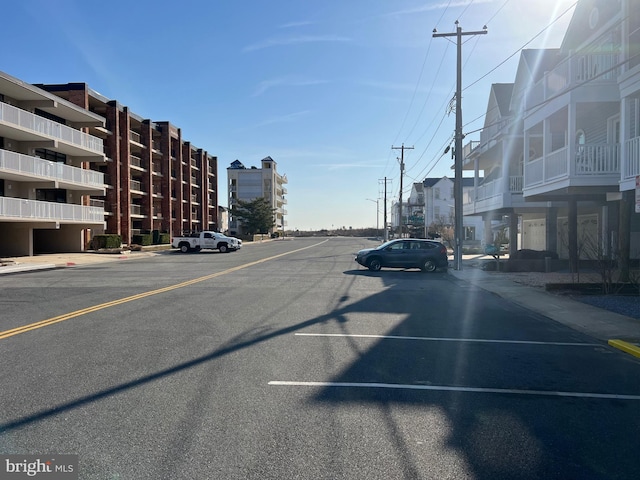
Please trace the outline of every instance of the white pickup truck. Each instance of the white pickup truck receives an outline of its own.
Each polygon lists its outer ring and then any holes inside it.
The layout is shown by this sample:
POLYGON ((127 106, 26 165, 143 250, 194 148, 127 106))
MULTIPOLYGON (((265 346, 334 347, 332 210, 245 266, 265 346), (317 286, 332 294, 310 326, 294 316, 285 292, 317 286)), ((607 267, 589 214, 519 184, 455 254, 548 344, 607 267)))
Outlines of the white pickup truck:
POLYGON ((234 237, 229 237, 217 232, 209 231, 204 231, 199 233, 195 233, 187 236, 172 237, 172 248, 178 248, 183 254, 192 251, 198 251, 202 249, 216 249, 223 253, 238 250, 242 247, 242 240, 234 237))

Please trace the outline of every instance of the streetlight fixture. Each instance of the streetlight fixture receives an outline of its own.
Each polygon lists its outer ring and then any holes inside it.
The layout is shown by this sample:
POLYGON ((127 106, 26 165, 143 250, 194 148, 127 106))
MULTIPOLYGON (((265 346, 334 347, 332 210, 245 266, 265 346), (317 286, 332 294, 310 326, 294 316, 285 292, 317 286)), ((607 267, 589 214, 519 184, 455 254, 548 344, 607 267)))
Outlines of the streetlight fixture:
POLYGON ((379 199, 374 200, 372 199, 367 198, 366 200, 376 203, 376 234, 379 238, 380 235, 379 230, 379 199))

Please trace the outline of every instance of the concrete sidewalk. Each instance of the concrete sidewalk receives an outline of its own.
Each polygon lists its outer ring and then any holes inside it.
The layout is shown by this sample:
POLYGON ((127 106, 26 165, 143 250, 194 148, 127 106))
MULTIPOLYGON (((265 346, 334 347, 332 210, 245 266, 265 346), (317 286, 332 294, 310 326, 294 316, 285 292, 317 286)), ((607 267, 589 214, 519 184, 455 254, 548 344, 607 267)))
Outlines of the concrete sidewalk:
POLYGON ((545 316, 576 330, 603 341, 632 355, 640 358, 640 320, 586 304, 570 298, 549 293, 542 289, 522 285, 509 280, 508 276, 494 272, 487 272, 471 266, 463 260, 462 270, 449 269, 449 274, 459 279, 473 284, 482 289, 500 296, 527 309, 545 316))

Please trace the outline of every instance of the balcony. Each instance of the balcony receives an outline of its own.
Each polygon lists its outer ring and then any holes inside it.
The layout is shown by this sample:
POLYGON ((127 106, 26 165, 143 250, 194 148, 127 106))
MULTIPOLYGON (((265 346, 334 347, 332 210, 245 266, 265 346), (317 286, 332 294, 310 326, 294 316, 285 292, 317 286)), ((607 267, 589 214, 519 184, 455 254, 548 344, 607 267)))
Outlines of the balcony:
POLYGON ((105 161, 103 140, 99 138, 69 127, 7 104, 0 102, 0 136, 24 142, 33 142, 47 148, 43 143, 49 140, 55 143, 56 150, 71 156, 81 157, 87 161, 105 161))
POLYGON ((507 179, 501 178, 479 185, 475 191, 469 192, 469 195, 465 195, 465 201, 463 205, 463 215, 472 215, 492 211, 496 211, 505 208, 511 208, 523 205, 523 199, 522 195, 523 185, 523 176, 511 176, 507 179))
POLYGON ((131 204, 130 207, 130 211, 131 215, 138 216, 142 216, 142 209, 141 205, 133 204, 131 204))
POLYGON ((97 207, 72 204, 49 202, 6 197, 0 197, 0 219, 21 222, 52 222, 72 224, 104 224, 104 209, 97 207))
POLYGON ((0 149, 0 171, 10 178, 20 182, 28 182, 48 180, 55 184, 55 188, 64 188, 72 190, 91 190, 104 195, 105 191, 105 179, 102 173, 70 166, 57 162, 53 162, 36 157, 21 154, 0 149))
POLYGON ((142 184, 140 181, 134 180, 130 180, 130 189, 133 191, 140 193, 145 193, 142 189, 142 184))
POLYGON ((141 146, 143 146, 141 136, 140 134, 134 131, 130 130, 129 133, 129 140, 141 146))
POLYGON ((579 187, 618 186, 620 179, 620 144, 587 144, 574 146, 575 155, 571 156, 569 147, 564 147, 525 164, 524 181, 524 191, 525 195, 549 193, 555 190, 571 187, 579 187))
MULTIPOLYGON (((598 87, 609 86, 612 91, 617 91, 617 78, 621 71, 619 64, 621 56, 620 52, 577 55, 571 56, 559 64, 551 72, 546 72, 543 78, 533 86, 526 100, 526 108, 531 109, 562 94, 582 84, 589 87, 598 87)), ((589 101, 598 101, 592 95, 589 101)))

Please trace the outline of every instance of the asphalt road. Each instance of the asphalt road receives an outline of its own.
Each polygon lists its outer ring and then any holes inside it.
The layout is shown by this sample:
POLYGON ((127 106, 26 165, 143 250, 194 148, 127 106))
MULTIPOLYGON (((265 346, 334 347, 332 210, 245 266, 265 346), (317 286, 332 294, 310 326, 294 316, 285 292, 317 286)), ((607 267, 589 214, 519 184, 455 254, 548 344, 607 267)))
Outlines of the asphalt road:
POLYGON ((640 361, 598 341, 444 273, 426 274, 414 270, 369 272, 352 261, 354 252, 374 242, 356 238, 283 240, 247 246, 237 253, 162 254, 142 260, 107 263, 0 277, 0 452, 16 454, 78 454, 81 479, 541 479, 636 479, 640 470, 640 361))

